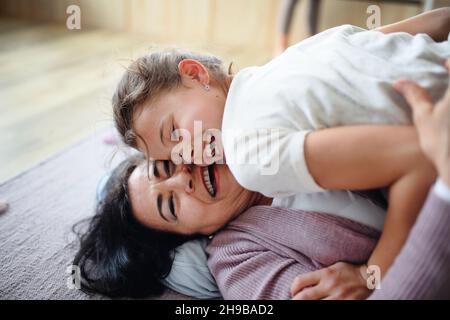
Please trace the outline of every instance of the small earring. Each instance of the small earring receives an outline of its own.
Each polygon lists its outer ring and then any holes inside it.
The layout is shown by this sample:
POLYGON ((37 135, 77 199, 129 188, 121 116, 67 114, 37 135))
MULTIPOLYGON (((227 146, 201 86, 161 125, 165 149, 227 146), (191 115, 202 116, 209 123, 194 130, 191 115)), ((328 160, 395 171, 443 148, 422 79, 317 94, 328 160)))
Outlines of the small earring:
POLYGON ((210 90, 210 86, 207 84, 205 84, 204 87, 205 90, 208 91, 210 90))

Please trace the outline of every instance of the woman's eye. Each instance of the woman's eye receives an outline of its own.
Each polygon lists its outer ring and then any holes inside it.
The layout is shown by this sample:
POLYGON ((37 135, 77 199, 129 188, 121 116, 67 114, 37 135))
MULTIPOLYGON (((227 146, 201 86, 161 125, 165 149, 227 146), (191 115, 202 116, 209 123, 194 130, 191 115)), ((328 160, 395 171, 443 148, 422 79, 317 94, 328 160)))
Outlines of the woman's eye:
POLYGON ((174 203, 173 198, 173 194, 170 194, 169 198, 168 199, 168 205, 170 212, 176 220, 177 217, 175 213, 174 203))
POLYGON ((170 168, 171 170, 169 160, 165 160, 163 161, 164 169, 164 170, 167 176, 171 176, 170 168))

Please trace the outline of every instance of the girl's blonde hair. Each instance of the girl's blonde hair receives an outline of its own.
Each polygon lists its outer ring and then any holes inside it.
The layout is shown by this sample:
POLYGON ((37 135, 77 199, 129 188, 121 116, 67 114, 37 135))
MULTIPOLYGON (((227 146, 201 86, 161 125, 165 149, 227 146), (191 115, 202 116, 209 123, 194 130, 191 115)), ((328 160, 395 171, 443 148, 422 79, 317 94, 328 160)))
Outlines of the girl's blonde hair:
MULTIPOLYGON (((133 131, 133 116, 138 106, 144 102, 152 101, 159 95, 172 89, 179 87, 181 83, 181 77, 178 70, 178 63, 185 59, 195 59, 206 67, 214 81, 220 84, 225 82, 227 74, 224 70, 221 59, 213 55, 197 53, 180 49, 168 49, 170 50, 157 51, 149 53, 132 62, 123 75, 112 98, 113 114, 115 126, 123 140, 124 143, 132 147, 136 147, 136 135, 133 131)), ((228 74, 231 75, 231 63, 228 69, 228 74)))

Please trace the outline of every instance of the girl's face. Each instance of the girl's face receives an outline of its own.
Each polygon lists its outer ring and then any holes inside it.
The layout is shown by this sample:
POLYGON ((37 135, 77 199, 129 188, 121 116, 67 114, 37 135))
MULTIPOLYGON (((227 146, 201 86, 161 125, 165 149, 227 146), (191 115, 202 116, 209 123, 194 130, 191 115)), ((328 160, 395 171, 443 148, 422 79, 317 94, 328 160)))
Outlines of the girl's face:
MULTIPOLYGON (((221 129, 224 108, 227 90, 211 79, 206 68, 195 60, 187 59, 180 62, 178 67, 182 83, 179 87, 159 96, 150 103, 146 102, 139 106, 133 118, 133 128, 138 137, 137 142, 137 148, 145 154, 147 158, 157 160, 174 160, 171 156, 173 148, 182 141, 191 144, 191 156, 194 156, 194 139, 198 139, 195 145, 196 151, 200 148, 200 152, 195 152, 195 159, 190 157, 190 163, 203 164, 203 151, 206 145, 215 140, 204 139, 203 133, 209 129, 221 129), (175 130, 182 133, 171 134, 175 130), (197 126, 195 131, 193 125, 197 126)), ((184 151, 180 150, 175 153, 180 156, 184 151)), ((222 156, 217 154, 215 160, 222 156)), ((231 80, 227 80, 226 88, 231 80)))
POLYGON ((209 166, 181 165, 176 166, 170 161, 153 161, 148 169, 146 164, 137 167, 131 175, 128 182, 130 199, 134 215, 140 223, 151 228, 171 232, 185 234, 211 234, 225 225, 231 220, 252 205, 261 204, 269 204, 271 200, 241 187, 234 178, 226 165, 213 164, 209 166))

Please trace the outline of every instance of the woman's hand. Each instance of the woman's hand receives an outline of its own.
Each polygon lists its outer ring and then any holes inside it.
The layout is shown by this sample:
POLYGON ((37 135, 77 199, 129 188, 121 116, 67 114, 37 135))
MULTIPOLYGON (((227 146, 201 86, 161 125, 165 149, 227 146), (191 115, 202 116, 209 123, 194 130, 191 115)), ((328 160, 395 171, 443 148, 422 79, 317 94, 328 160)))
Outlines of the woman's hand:
MULTIPOLYGON (((440 177, 446 184, 450 186, 450 80, 449 86, 443 98, 433 106, 430 94, 423 88, 414 82, 407 80, 400 80, 394 83, 394 87, 402 94, 410 105, 413 111, 413 120, 417 130, 421 147, 426 156, 432 161, 436 168, 440 177)), ((450 71, 450 58, 445 64, 450 71)))
POLYGON ((295 278, 291 287, 291 295, 293 300, 316 300, 321 299, 334 300, 351 299, 349 300, 362 299, 366 299, 372 292, 368 289, 366 280, 362 276, 361 268, 367 269, 365 266, 357 266, 342 262, 339 262, 331 266, 312 272, 299 275, 295 278))

